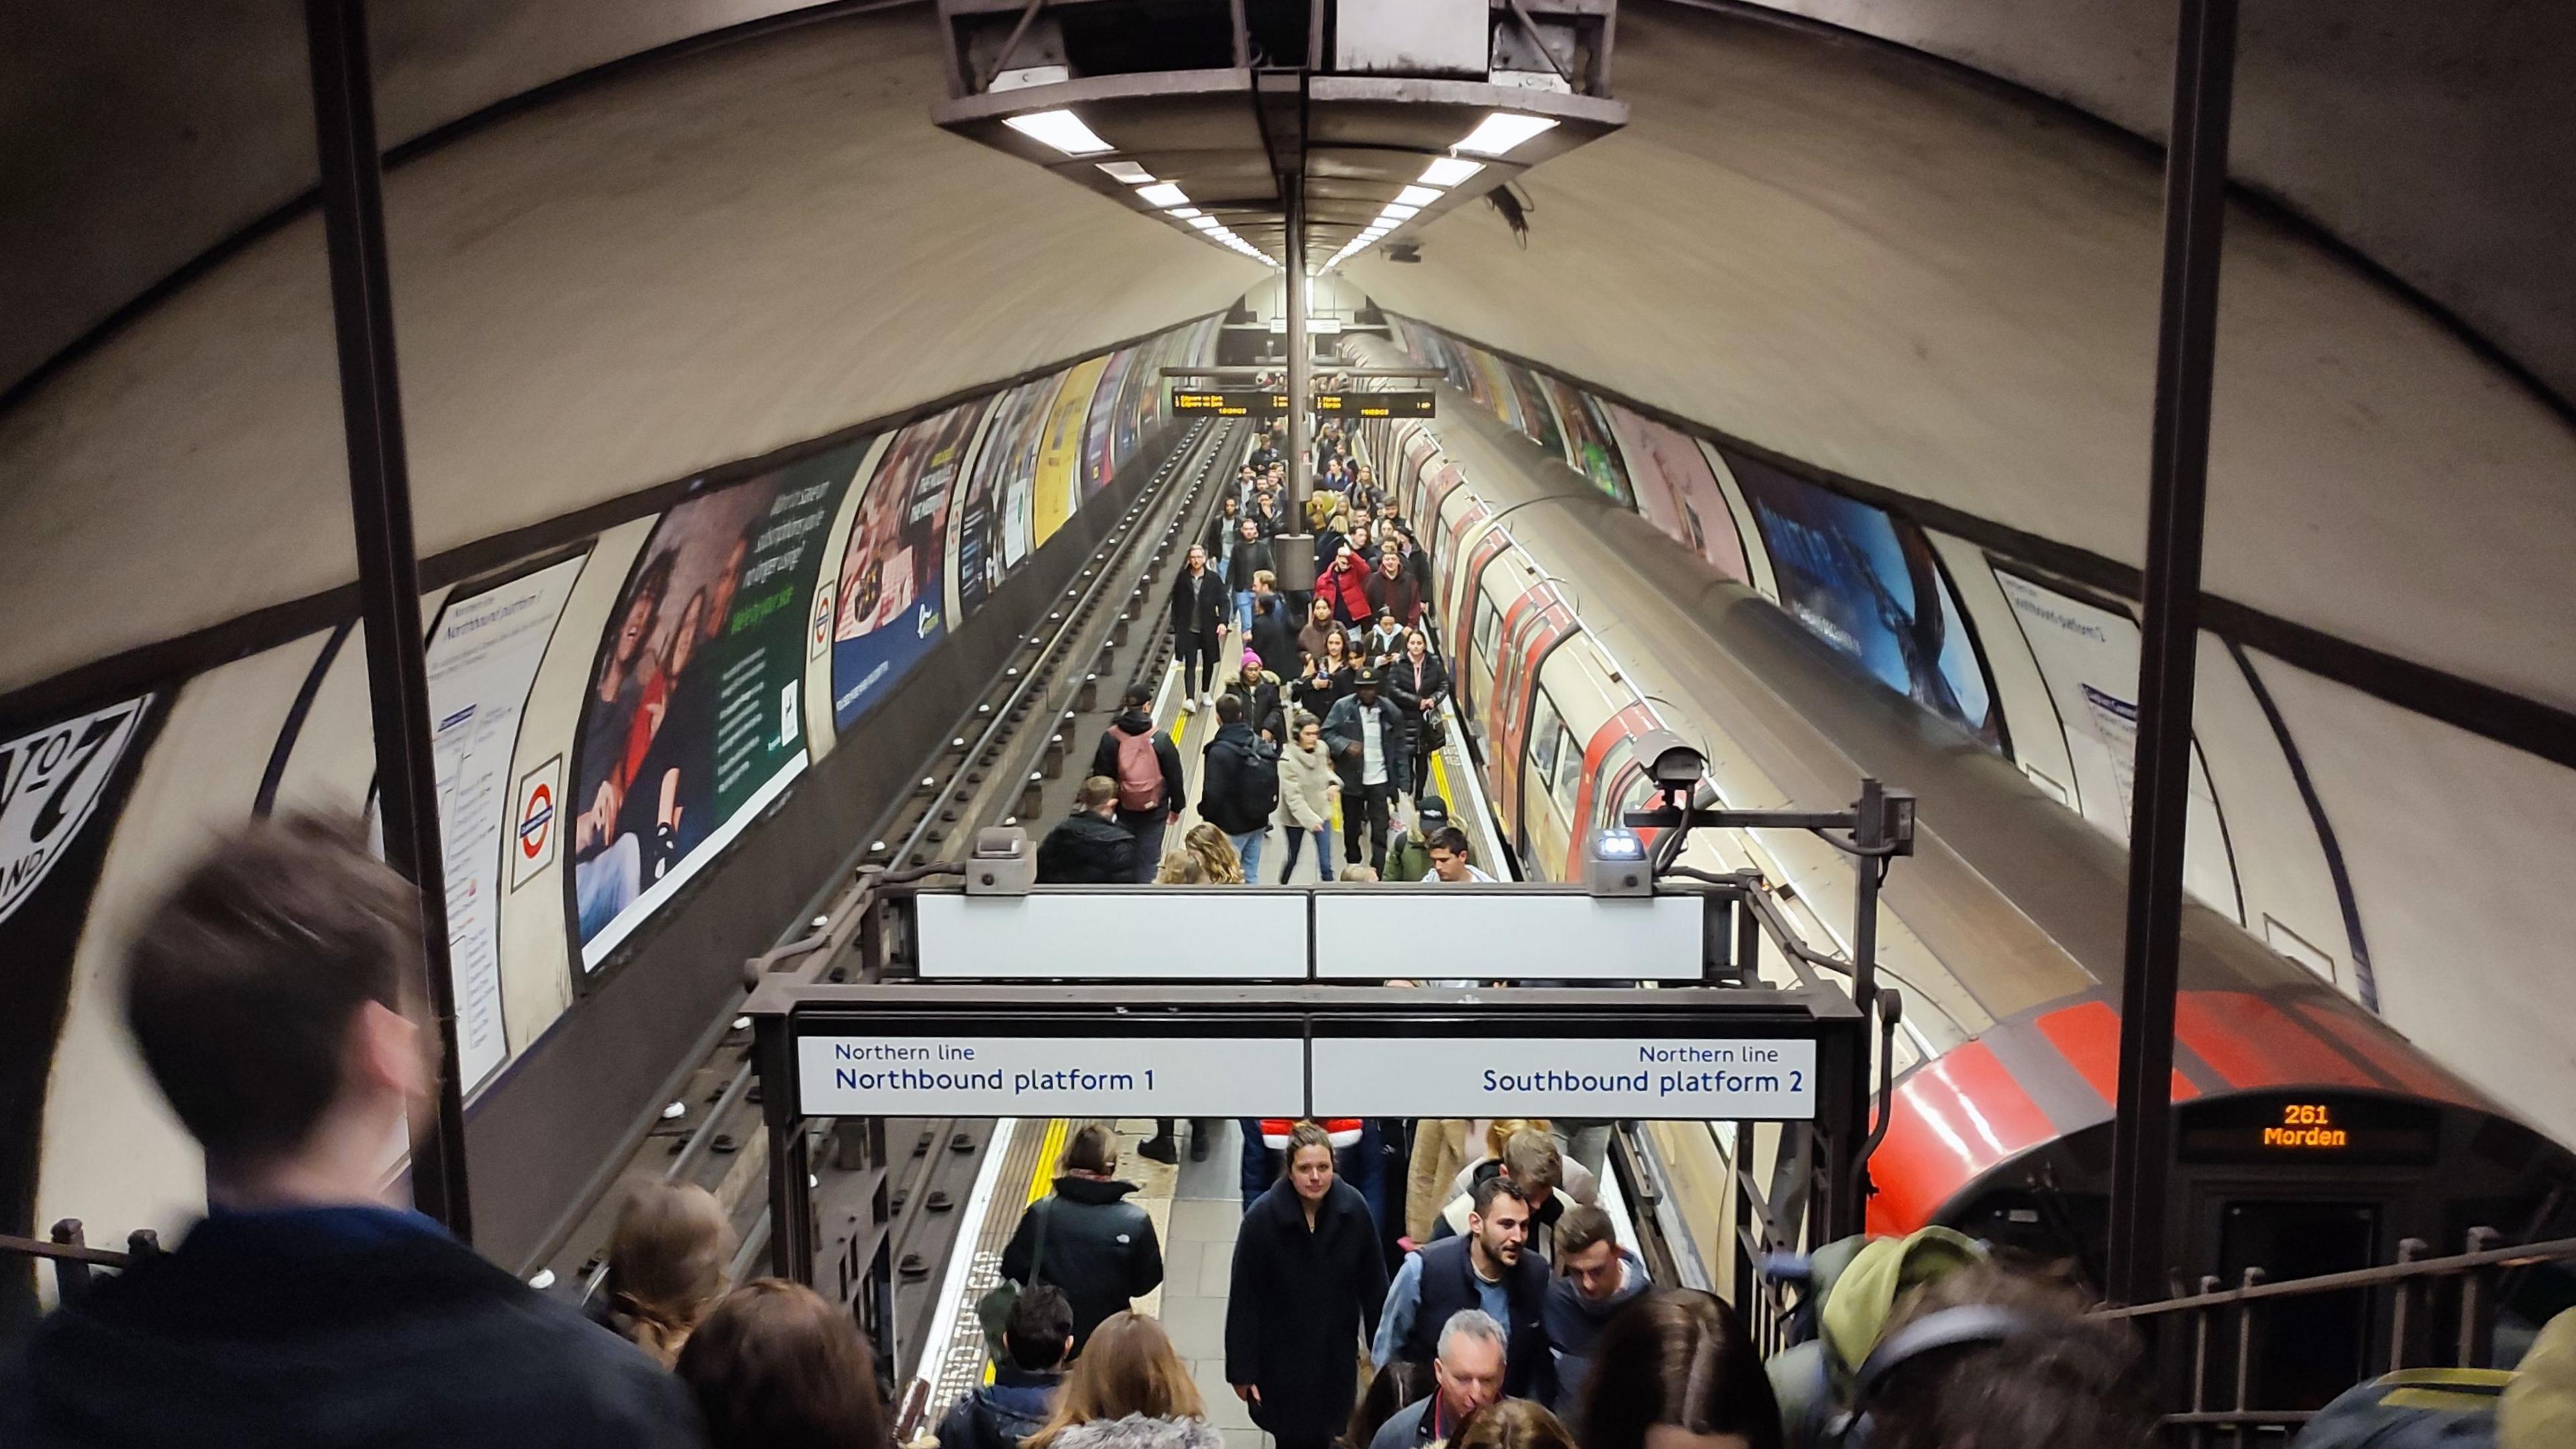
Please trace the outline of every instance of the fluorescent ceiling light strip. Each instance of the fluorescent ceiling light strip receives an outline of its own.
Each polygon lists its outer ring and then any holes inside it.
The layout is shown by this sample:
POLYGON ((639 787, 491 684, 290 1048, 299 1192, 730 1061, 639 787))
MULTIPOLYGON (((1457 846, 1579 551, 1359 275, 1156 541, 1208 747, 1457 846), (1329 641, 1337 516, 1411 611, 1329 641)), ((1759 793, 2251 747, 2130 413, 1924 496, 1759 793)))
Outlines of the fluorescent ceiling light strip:
POLYGON ((1554 119, 1509 112, 1493 112, 1457 145, 1454 150, 1485 156, 1497 157, 1507 154, 1518 146, 1558 124, 1554 119))
POLYGON ((1410 219, 1419 214, 1421 208, 1397 203, 1390 203, 1380 214, 1380 221, 1394 221, 1399 222, 1410 219))
POLYGON ((1440 187, 1453 187, 1484 169, 1482 163, 1454 157, 1434 159, 1426 168, 1419 179, 1425 185, 1440 187))
POLYGON ((1140 185, 1153 182, 1157 178, 1137 163, 1126 161, 1097 163, 1099 169, 1114 179, 1130 185, 1140 185))
POLYGON ((1426 186, 1412 185, 1404 188, 1394 199, 1396 203, 1416 207, 1426 206, 1438 199, 1441 193, 1438 189, 1426 186))
POLYGON ((1188 224, 1202 231, 1211 231, 1220 225, 1214 218, 1200 215, 1188 219, 1188 224))
POLYGON ((1199 217, 1205 213, 1194 207, 1177 207, 1169 210, 1166 214, 1179 219, 1188 220, 1199 217))
POLYGON ((1167 182, 1159 182, 1138 188, 1136 195, 1147 204, 1159 208, 1170 208, 1186 206, 1190 199, 1179 185, 1167 182))
POLYGON ((1069 155, 1078 156, 1102 153, 1115 149, 1096 135, 1072 111, 1059 109, 1007 117, 1005 125, 1069 155))

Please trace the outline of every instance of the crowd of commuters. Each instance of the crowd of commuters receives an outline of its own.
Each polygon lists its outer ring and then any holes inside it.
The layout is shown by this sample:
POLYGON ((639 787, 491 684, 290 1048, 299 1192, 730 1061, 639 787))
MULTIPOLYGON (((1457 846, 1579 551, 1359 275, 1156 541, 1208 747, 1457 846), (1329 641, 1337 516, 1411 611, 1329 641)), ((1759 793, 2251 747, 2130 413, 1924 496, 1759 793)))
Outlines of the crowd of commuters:
POLYGON ((1265 843, 1274 829, 1285 831, 1286 855, 1276 878, 1285 884, 1311 847, 1317 879, 1489 881, 1430 784, 1452 682, 1428 630, 1429 558, 1368 465, 1351 457, 1337 428, 1327 425, 1317 437, 1315 486, 1302 515, 1285 504, 1285 463, 1262 435, 1173 581, 1167 608, 1184 716, 1212 709, 1215 721, 1203 747, 1197 815, 1227 839, 1232 868, 1165 840, 1190 806, 1177 744, 1155 726, 1155 690, 1133 685, 1098 742, 1073 812, 1053 826, 1038 852, 1038 880, 1049 883, 1261 881, 1265 843), (1281 547, 1310 548, 1314 588, 1285 593, 1279 588, 1281 547), (1341 866, 1330 861, 1335 822, 1341 831, 1341 866))
MULTIPOLYGON (((141 1258, 51 1312, 0 1366, 0 1446, 500 1445, 897 1449, 875 1355, 848 1306, 777 1278, 727 1286, 736 1225, 705 1189, 657 1182, 630 1195, 611 1235, 606 1290, 586 1313, 491 1265, 387 1192, 385 1147, 430 1111, 438 1055, 426 1021, 417 898, 351 820, 301 816, 256 821, 215 840, 150 912, 125 953, 120 1002, 141 1061, 203 1153, 209 1210, 173 1251, 141 1258)), ((1654 1281, 1596 1200, 1599 1124, 1314 1121, 1245 1124, 1245 1204, 1233 1247, 1223 1333, 1222 1381, 1282 1449, 2144 1449, 2154 1422, 2136 1340, 2059 1276, 2010 1268, 1946 1229, 1854 1242, 1805 1342, 1765 1359, 1726 1300, 1654 1281), (1400 1202, 1390 1164, 1411 1160, 1400 1202)), ((991 1378, 942 1411, 923 1437, 943 1449, 1223 1449, 1198 1385, 1161 1324, 1135 1306, 1164 1280, 1159 1238, 1105 1124, 1071 1132, 1050 1192, 1020 1219, 999 1268, 1018 1290, 995 1337, 991 1378)), ((1242 880, 1241 816, 1203 818, 1166 858, 1122 819, 1150 814, 1157 834, 1181 812, 1168 747, 1113 740, 1054 861, 1098 879, 1242 880)), ((2576 1425, 2576 1315, 2544 1330, 2482 1431, 2440 1442, 2563 1449, 2576 1425)), ((1363 770, 1295 782, 1297 832, 1317 832, 1324 805, 1407 779, 1397 753, 1362 743, 1363 770)), ((2365 1386, 2320 1417, 2294 1449, 2376 1443, 2368 1415, 2402 1399, 2365 1386)), ((1248 759, 1261 683, 1218 703, 1219 741, 1248 759)), ((1420 867, 1454 881, 1464 848, 1446 824, 1430 829, 1420 867)), ((1333 721, 1294 720, 1291 749, 1332 751, 1333 721)), ((1176 1124, 1164 1121, 1141 1154, 1173 1161, 1176 1124)), ((1276 502, 1251 489, 1248 547, 1276 502)), ((1222 1122, 1195 1121, 1191 1156, 1204 1157, 1222 1122)), ((1336 704, 1375 709, 1373 680, 1336 704)))

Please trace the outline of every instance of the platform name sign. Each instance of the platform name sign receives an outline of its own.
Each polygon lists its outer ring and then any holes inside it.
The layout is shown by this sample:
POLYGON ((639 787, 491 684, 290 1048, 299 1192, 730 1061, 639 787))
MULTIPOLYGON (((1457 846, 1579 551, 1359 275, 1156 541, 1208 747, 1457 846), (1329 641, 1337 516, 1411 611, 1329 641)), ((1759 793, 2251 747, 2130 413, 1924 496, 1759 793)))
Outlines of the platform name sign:
POLYGON ((1313 1111, 1323 1115, 1383 1115, 1455 1118, 1517 1116, 1644 1119, 1808 1120, 1816 1114, 1816 1045, 1810 1038, 1599 1038, 1320 1036, 1312 1043, 1313 1111))
POLYGON ((1305 1048, 1290 1022, 1277 1036, 1203 1036, 999 1035, 982 1032, 903 1034, 818 1032, 797 1041, 800 1111, 807 1116, 1234 1116, 1295 1115, 1303 1108, 1305 1048))

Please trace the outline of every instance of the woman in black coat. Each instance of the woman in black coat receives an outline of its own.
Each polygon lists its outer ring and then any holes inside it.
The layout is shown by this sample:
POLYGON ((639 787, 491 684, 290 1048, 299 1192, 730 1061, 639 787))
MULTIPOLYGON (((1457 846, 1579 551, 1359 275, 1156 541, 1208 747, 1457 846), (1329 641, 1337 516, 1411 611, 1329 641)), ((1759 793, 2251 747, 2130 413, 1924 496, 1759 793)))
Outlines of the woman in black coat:
POLYGON ((1426 636, 1419 628, 1407 631, 1403 656, 1383 670, 1386 692, 1406 720, 1406 748, 1412 765, 1411 776, 1417 796, 1429 788, 1428 760, 1431 753, 1431 723, 1450 690, 1450 681, 1440 657, 1428 648, 1426 636))
POLYGON ((1226 1312, 1226 1380, 1249 1405, 1252 1419, 1284 1449, 1324 1449, 1347 1423, 1356 1399, 1356 1361, 1363 1345, 1374 1333, 1389 1282, 1374 1223, 1361 1193, 1336 1178, 1331 1141, 1319 1125, 1300 1122, 1289 1140, 1286 1173, 1244 1213, 1236 1243, 1226 1312))

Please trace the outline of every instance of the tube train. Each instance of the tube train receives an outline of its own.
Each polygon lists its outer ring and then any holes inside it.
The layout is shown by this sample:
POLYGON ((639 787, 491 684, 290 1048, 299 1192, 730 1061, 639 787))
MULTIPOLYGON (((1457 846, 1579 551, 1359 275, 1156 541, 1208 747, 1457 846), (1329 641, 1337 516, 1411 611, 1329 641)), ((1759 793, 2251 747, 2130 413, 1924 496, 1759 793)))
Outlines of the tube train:
MULTIPOLYGON (((1871 1162, 1870 1229, 1896 1233, 1937 1222, 2077 1266, 2098 1283, 2106 1245, 2126 872, 2123 848, 2042 790, 1993 747, 1891 688, 1758 591, 1732 579, 1551 450, 1443 387, 1440 421, 1363 421, 1354 431, 1432 559, 1432 600, 1455 680, 1455 708, 1482 754, 1500 830, 1529 876, 1578 880, 1587 839, 1653 794, 1636 754, 1638 736, 1660 725, 1701 747, 1722 799, 1732 807, 1841 808, 1864 772, 1918 793, 1918 852, 1887 875, 1880 927, 1881 978, 1907 997, 1891 1127, 1871 1162)), ((2474 1226, 2526 1241, 2564 1222, 2576 1161, 2321 980, 2204 904, 2186 904, 2167 1247, 2180 1285, 2214 1274, 2232 1287, 2250 1267, 2277 1281, 2393 1261, 2409 1237, 2454 1252, 2474 1226)), ((1855 876, 1846 859, 1814 838, 1787 832, 1701 833, 1682 858, 1707 869, 1762 868, 1816 946, 1847 945, 1855 876)), ((2387 1360, 2362 1293, 2276 1313, 2256 1348, 2259 1374, 2297 1400, 2321 1401, 2387 1360)), ((1666 1123, 1656 1138, 1684 1187, 1729 1181, 1725 1133, 1666 1123)), ((1699 1243, 1731 1242, 1731 1191, 1696 1191, 1699 1243)), ((1765 546, 1725 457, 1702 448, 1751 550, 1765 546)))

